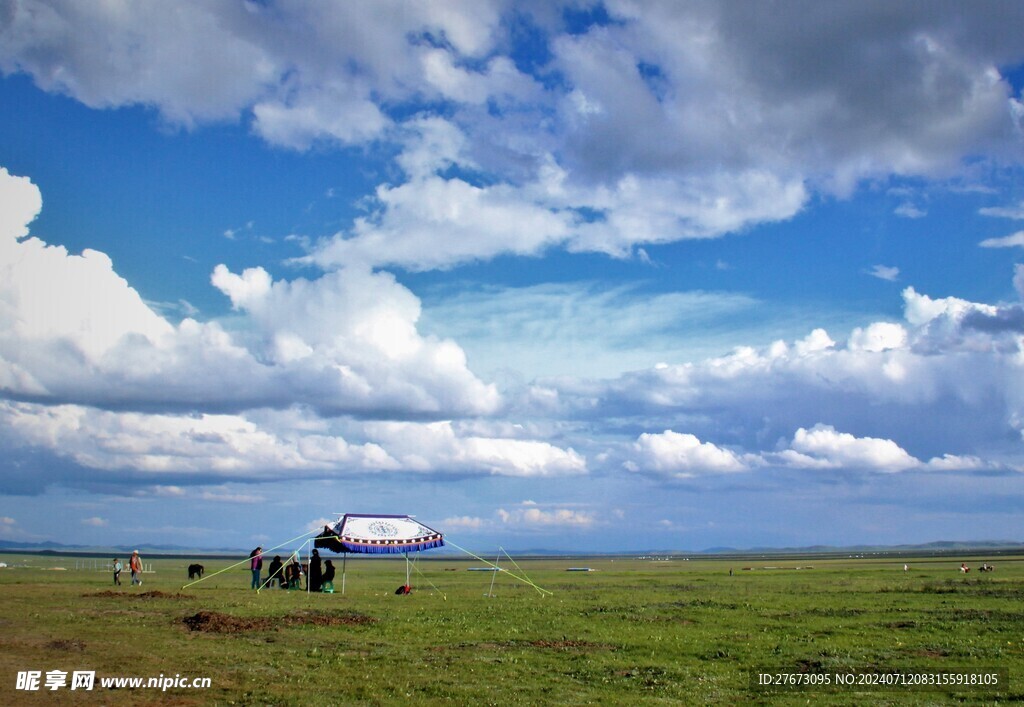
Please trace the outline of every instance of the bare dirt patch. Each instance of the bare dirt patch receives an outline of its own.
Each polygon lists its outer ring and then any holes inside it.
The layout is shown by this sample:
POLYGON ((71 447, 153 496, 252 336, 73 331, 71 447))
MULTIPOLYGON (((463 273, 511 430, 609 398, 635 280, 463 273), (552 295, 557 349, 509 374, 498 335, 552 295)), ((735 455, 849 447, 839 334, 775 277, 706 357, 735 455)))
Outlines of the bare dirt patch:
POLYGON ((148 600, 153 599, 170 599, 177 600, 194 598, 189 595, 178 593, 170 593, 157 590, 151 590, 144 592, 105 590, 100 592, 82 595, 85 597, 104 597, 148 600))
POLYGON ((300 612, 283 616, 271 617, 241 617, 210 611, 202 611, 186 617, 181 620, 190 631, 217 633, 241 633, 270 630, 283 627, 302 626, 320 626, 363 625, 375 622, 374 618, 358 614, 344 613, 300 612))
POLYGON ((529 642, 532 647, 562 650, 585 649, 605 649, 610 648, 609 646, 582 640, 576 640, 564 639, 556 640, 540 639, 529 642))
POLYGON ((48 649, 66 652, 77 652, 84 651, 86 645, 83 641, 74 639, 59 639, 48 642, 44 647, 48 649))

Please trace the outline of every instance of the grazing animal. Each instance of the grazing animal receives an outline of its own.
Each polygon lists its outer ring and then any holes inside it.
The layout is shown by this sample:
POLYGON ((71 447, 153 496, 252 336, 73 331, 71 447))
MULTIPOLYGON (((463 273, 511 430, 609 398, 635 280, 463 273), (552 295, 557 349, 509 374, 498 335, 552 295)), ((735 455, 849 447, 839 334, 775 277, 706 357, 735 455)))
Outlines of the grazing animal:
POLYGON ((190 580, 198 578, 202 578, 205 570, 204 566, 200 564, 190 564, 188 568, 188 575, 190 580))

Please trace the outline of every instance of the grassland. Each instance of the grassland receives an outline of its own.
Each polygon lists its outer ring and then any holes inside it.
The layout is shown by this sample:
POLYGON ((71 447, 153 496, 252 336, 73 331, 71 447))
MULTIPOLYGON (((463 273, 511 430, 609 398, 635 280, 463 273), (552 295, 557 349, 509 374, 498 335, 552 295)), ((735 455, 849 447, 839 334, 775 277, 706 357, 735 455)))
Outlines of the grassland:
POLYGON ((349 560, 345 595, 250 589, 245 567, 209 577, 229 561, 206 561, 208 580, 184 590, 187 560, 155 559, 142 588, 113 587, 107 571, 75 570, 75 559, 32 556, 0 557, 14 567, 0 570, 0 693, 7 704, 79 703, 84 704, 633 704, 980 704, 1024 699, 1024 557, 1000 557, 994 573, 958 572, 961 559, 974 566, 989 558, 853 560, 706 560, 658 562, 637 559, 531 560, 519 564, 534 582, 554 593, 548 597, 506 575, 497 576, 490 594, 491 573, 465 571, 481 563, 442 559, 418 562, 412 596, 396 596, 392 591, 406 579, 403 560, 349 560), (934 670, 958 667, 1008 670, 1009 682, 998 691, 871 691, 839 690, 770 692, 752 684, 751 675, 763 669, 809 672, 847 669, 934 670), (28 670, 93 670, 99 676, 183 676, 212 678, 210 689, 130 690, 16 691, 16 674, 28 670), (584 563, 596 572, 565 572, 584 563))

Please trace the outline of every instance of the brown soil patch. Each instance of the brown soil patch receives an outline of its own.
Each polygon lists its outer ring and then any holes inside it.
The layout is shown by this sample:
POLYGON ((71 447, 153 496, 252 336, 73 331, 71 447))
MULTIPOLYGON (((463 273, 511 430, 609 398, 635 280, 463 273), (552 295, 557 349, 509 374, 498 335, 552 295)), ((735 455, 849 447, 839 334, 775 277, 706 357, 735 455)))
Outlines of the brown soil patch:
POLYGON ((932 658, 937 658, 946 657, 950 654, 945 650, 925 649, 920 649, 913 652, 913 654, 921 657, 932 658))
POLYGON ((530 642, 531 647, 563 650, 578 649, 607 649, 611 647, 604 644, 594 643, 589 641, 564 639, 558 640, 539 639, 530 642))
POLYGON ((83 651, 86 645, 82 640, 68 639, 60 639, 51 641, 44 646, 49 649, 67 652, 74 651, 83 651))
POLYGON ((105 590, 100 592, 82 595, 86 597, 109 597, 139 599, 172 599, 177 600, 194 598, 188 595, 177 593, 169 593, 158 590, 151 590, 144 592, 105 590))
POLYGON ((361 625, 376 622, 374 618, 357 614, 303 612, 277 617, 239 617, 212 611, 201 611, 191 616, 185 617, 182 621, 190 631, 221 633, 239 633, 268 630, 282 627, 311 625, 316 626, 361 625))

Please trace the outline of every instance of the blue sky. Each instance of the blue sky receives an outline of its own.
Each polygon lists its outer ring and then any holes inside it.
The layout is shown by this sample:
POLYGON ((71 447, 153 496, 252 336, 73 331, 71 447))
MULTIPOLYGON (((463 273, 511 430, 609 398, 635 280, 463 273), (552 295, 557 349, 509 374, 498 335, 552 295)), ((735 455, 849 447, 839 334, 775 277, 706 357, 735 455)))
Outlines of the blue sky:
POLYGON ((3 540, 241 548, 291 538, 342 512, 410 513, 475 549, 684 549, 1024 538, 1024 257, 1024 9, 1013 3, 784 3, 206 3, 109 5, 20 1, 0 5, 0 441, 0 536, 3 540))

